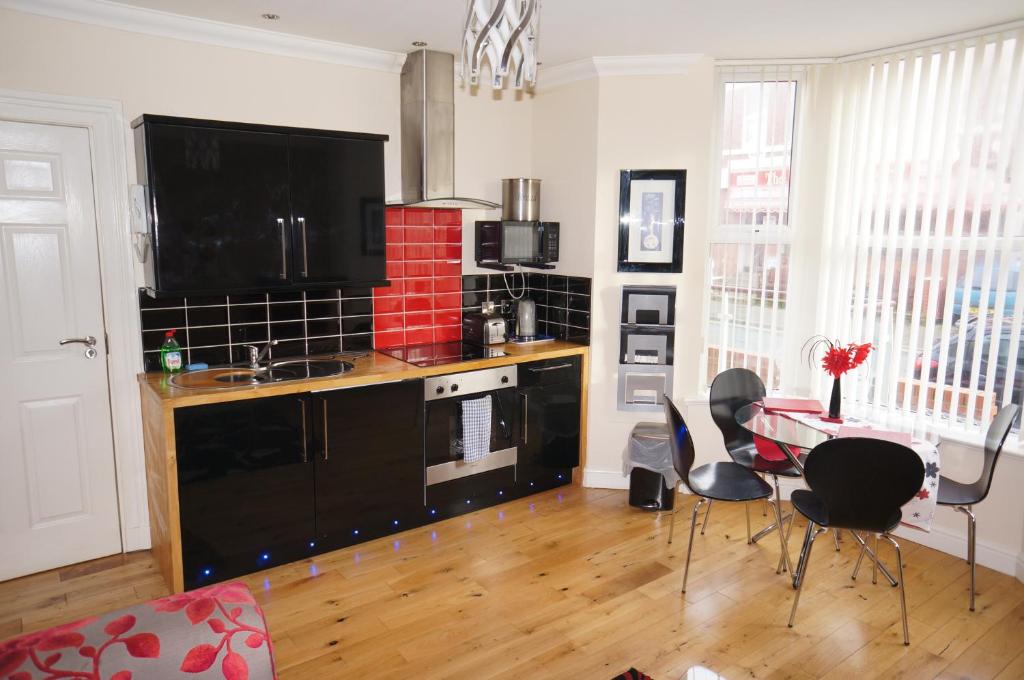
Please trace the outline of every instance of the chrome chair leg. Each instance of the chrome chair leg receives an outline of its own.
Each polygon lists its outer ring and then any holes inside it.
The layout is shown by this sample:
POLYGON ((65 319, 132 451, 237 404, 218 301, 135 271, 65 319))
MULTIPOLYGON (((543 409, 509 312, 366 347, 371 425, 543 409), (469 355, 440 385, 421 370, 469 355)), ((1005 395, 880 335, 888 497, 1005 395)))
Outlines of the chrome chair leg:
MULTIPOLYGON (((857 576, 866 552, 866 544, 862 544, 857 561, 856 560, 855 566, 851 575, 851 580, 856 580, 857 576)), ((859 535, 857 538, 859 539, 859 535)))
POLYGON ((876 559, 872 561, 872 584, 877 584, 878 558, 877 560, 878 552, 878 536, 879 535, 875 534, 874 539, 874 552, 876 559))
POLYGON ((777 568, 777 574, 781 574, 784 569, 792 574, 792 570, 788 553, 785 528, 785 523, 782 518, 781 507, 781 503, 779 499, 779 490, 776 484, 776 501, 773 505, 776 518, 776 524, 779 536, 781 552, 780 562, 777 568))
POLYGON ((899 584, 900 603, 904 637, 904 645, 910 645, 908 621, 906 607, 903 566, 901 550, 899 545, 888 533, 881 536, 891 543, 895 550, 897 561, 897 569, 899 584))
POLYGON ((681 593, 686 593, 686 586, 692 551, 693 540, 696 528, 696 522, 699 509, 704 503, 706 499, 700 498, 694 506, 691 516, 691 524, 687 554, 684 571, 684 576, 681 593))
POLYGON ((967 561, 970 566, 970 588, 969 611, 975 611, 976 575, 976 518, 973 512, 972 506, 954 506, 955 510, 964 514, 967 518, 968 523, 967 532, 967 561))
POLYGON ((747 542, 748 545, 752 544, 751 535, 751 530, 749 504, 750 503, 746 502, 744 504, 746 520, 747 542))
POLYGON ((788 623, 788 627, 792 628, 794 624, 796 612, 802 590, 805 575, 809 562, 813 543, 819 532, 815 530, 815 523, 808 521, 807 531, 806 531, 801 552, 800 565, 795 576, 795 583, 796 591, 790 617, 788 623))
POLYGON ((673 539, 675 519, 678 510, 675 506, 676 502, 678 502, 678 483, 672 488, 673 498, 673 509, 671 513, 670 530, 668 540, 668 544, 671 545, 673 539))
POLYGON ((703 536, 710 516, 713 504, 713 500, 707 500, 707 507, 701 526, 700 534, 703 536))
POLYGON ((840 531, 834 528, 832 532, 834 541, 835 549, 836 552, 840 552, 841 548, 840 543, 840 531))
MULTIPOLYGON (((878 561, 876 552, 867 547, 866 541, 854 532, 851 531, 851 536, 860 544, 862 552, 864 552, 870 560, 877 563, 877 567, 894 588, 899 584, 882 562, 878 561)), ((856 568, 852 576, 856 578, 858 571, 856 568)))

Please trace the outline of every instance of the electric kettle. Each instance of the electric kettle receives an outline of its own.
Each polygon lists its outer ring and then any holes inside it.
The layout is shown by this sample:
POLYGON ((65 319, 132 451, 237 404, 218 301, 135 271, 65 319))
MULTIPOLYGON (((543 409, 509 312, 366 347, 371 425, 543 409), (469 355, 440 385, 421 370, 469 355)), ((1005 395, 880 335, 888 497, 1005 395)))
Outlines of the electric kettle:
POLYGON ((536 304, 532 299, 524 298, 519 301, 517 306, 516 335, 520 338, 532 338, 536 336, 536 304))

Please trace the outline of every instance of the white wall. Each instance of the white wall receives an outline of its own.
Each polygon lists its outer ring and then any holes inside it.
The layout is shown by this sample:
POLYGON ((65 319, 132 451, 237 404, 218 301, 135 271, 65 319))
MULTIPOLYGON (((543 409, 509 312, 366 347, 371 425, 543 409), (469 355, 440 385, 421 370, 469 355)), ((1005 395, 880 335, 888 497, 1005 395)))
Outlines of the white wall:
POLYGON ((541 180, 541 209, 543 218, 560 223, 560 259, 552 273, 590 277, 594 272, 594 241, 598 240, 595 217, 597 184, 596 180, 598 147, 598 79, 592 78, 541 92, 534 101, 533 176, 541 180))
POLYGON ((703 291, 711 126, 713 102, 713 62, 705 58, 692 65, 684 75, 605 77, 599 78, 598 137, 595 208, 594 271, 591 321, 592 352, 590 408, 588 431, 590 445, 585 479, 591 483, 608 483, 621 476, 621 453, 634 423, 647 420, 663 421, 662 413, 618 412, 616 403, 621 287, 626 284, 656 284, 677 286, 674 396, 679 404, 695 393, 701 344, 700 313, 703 291), (675 169, 687 169, 683 273, 670 275, 617 273, 619 171, 623 169, 675 169))

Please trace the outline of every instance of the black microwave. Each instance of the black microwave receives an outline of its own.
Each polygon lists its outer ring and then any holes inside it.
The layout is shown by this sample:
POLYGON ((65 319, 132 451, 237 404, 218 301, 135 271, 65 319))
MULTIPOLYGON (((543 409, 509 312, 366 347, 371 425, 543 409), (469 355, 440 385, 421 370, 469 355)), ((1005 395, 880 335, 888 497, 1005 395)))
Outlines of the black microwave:
POLYGON ((542 265, 559 261, 559 223, 554 222, 502 220, 504 221, 476 221, 476 262, 481 265, 495 264, 514 265, 542 265))

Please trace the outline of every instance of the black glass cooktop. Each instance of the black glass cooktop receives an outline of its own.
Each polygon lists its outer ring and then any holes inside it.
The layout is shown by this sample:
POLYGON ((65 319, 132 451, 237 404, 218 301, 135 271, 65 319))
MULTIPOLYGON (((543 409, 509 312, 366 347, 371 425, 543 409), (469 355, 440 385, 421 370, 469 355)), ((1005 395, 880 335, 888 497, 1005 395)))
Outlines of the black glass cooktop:
POLYGON ((442 343, 409 346, 377 350, 378 352, 417 366, 424 367, 456 363, 471 360, 504 356, 505 352, 499 349, 462 342, 448 342, 442 343))

